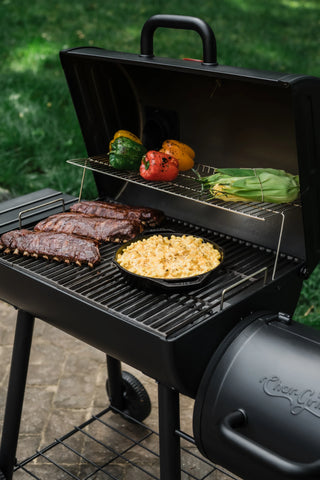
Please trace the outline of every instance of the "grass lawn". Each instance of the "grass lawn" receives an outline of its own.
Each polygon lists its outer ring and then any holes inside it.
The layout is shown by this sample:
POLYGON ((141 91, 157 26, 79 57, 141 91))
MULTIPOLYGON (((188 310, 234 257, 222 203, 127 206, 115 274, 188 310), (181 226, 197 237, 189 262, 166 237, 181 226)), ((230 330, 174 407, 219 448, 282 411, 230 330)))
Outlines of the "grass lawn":
MULTIPOLYGON (((222 0, 218 2, 209 1, 145 0, 125 1, 95 0, 61 1, 50 2, 43 0, 26 1, 0 0, 0 36, 1 42, 0 61, 0 187, 8 189, 12 195, 20 195, 40 188, 49 187, 75 194, 79 191, 81 171, 65 163, 66 159, 87 155, 58 57, 59 50, 80 45, 94 45, 117 51, 138 52, 141 28, 148 17, 157 13, 176 13, 201 17, 211 25, 216 35, 219 63, 244 67, 300 73, 320 76, 320 0, 222 0)), ((163 56, 200 58, 202 53, 201 41, 196 33, 158 29, 155 35, 155 54, 163 56)), ((301 320, 320 324, 320 309, 319 288, 320 272, 318 268, 306 283, 299 304, 296 317, 301 320)), ((86 181, 84 195, 91 196, 95 194, 93 181, 86 181)))

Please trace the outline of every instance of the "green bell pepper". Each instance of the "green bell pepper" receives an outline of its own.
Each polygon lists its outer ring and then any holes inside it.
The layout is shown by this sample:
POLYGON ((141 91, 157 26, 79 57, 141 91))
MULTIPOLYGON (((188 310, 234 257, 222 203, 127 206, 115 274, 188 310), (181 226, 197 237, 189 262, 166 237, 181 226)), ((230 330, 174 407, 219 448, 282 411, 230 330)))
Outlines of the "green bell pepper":
POLYGON ((119 137, 112 143, 110 152, 109 153, 109 165, 117 169, 124 170, 129 170, 138 171, 141 163, 142 157, 146 154, 146 149, 143 145, 139 144, 132 140, 126 137, 119 137))

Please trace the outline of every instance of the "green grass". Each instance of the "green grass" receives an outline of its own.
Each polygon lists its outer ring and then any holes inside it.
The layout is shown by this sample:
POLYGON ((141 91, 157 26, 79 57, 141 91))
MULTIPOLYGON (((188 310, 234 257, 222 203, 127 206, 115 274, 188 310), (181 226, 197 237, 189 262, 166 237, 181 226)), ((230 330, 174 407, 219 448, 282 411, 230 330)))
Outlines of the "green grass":
MULTIPOLYGON (((0 162, 5 168, 0 169, 0 186, 9 189, 14 196, 48 185, 72 193, 79 189, 79 173, 65 163, 65 159, 86 155, 83 142, 59 60, 58 53, 60 49, 81 45, 92 45, 103 46, 111 50, 138 52, 141 28, 144 22, 150 15, 161 12, 200 16, 210 24, 216 33, 219 63, 247 67, 312 74, 320 76, 319 29, 320 6, 317 0, 273 0, 266 2, 251 0, 226 0, 219 2, 203 1, 199 4, 189 0, 183 2, 158 0, 150 1, 77 1, 49 3, 43 0, 25 1, 2 0, 0 7, 1 70, 0 81, 0 162)), ((197 33, 158 29, 154 39, 155 53, 160 56, 191 57, 200 58, 202 53, 202 45, 197 33)), ((91 182, 87 187, 91 193, 94 187, 91 182)))
MULTIPOLYGON (((0 187, 8 189, 14 197, 46 186, 74 194, 78 194, 81 177, 81 171, 65 163, 67 159, 86 155, 85 148, 58 57, 59 49, 84 45, 96 45, 112 50, 138 53, 141 28, 148 17, 157 13, 169 13, 199 16, 212 26, 217 40, 218 62, 235 66, 307 74, 320 76, 320 0, 224 0, 219 2, 186 0, 137 0, 133 2, 120 0, 75 0, 50 2, 43 0, 26 1, 0 0, 0 187)), ((200 58, 202 54, 202 45, 197 33, 158 29, 154 35, 154 48, 156 55, 163 56, 200 58)), ((305 285, 297 308, 296 319, 320 325, 320 307, 319 288, 320 272, 317 268, 305 285)), ((93 180, 87 177, 84 195, 91 196, 96 195, 93 180)))
POLYGON ((310 325, 319 329, 320 327, 320 284, 319 286, 320 278, 320 268, 317 267, 307 281, 305 281, 295 313, 294 319, 308 325, 310 325))

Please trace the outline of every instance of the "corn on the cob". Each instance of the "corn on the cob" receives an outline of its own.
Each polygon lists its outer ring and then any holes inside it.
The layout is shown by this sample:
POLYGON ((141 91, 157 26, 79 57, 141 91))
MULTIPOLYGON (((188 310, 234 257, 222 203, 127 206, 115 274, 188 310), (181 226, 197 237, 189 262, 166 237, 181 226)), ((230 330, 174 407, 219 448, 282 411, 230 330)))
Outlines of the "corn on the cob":
POLYGON ((297 199, 300 190, 299 179, 299 175, 293 175, 282 170, 267 168, 255 168, 251 169, 243 168, 240 169, 234 168, 219 169, 218 167, 213 175, 206 177, 198 177, 205 188, 209 188, 213 197, 226 201, 234 201, 236 202, 243 201, 275 203, 288 203, 297 199))

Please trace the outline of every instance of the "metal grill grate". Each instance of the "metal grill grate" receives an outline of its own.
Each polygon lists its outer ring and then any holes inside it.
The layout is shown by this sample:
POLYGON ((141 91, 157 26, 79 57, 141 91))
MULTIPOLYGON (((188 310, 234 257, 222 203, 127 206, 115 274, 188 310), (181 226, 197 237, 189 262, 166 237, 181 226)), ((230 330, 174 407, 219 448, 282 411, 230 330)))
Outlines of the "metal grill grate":
MULTIPOLYGON (((195 174, 191 171, 180 172, 176 180, 169 182, 149 182, 145 180, 138 174, 134 172, 121 170, 117 170, 109 166, 107 155, 99 155, 90 157, 86 159, 77 159, 67 160, 70 164, 104 174, 133 183, 143 185, 149 188, 165 192, 177 196, 190 199, 196 202, 207 204, 219 209, 263 221, 276 214, 283 214, 289 209, 300 207, 299 203, 289 204, 276 204, 252 202, 248 203, 244 202, 230 202, 214 199, 208 191, 203 191, 200 184, 196 180, 195 174)), ((197 164, 194 169, 202 176, 208 176, 214 173, 214 167, 201 164, 197 164)))
MULTIPOLYGON (((179 293, 155 293, 143 291, 128 284, 112 262, 113 257, 118 246, 110 243, 101 246, 101 264, 93 269, 85 266, 81 267, 27 257, 16 256, 12 254, 0 254, 0 259, 10 262, 17 269, 30 272, 43 280, 69 292, 82 297, 115 316, 122 318, 144 329, 153 331, 165 338, 184 331, 220 312, 224 308, 236 302, 238 294, 248 294, 264 281, 266 270, 269 283, 274 262, 274 252, 198 227, 172 219, 166 221, 162 228, 189 234, 201 235, 218 243, 225 251, 224 267, 217 272, 208 283, 189 292, 179 293)), ((280 275, 292 270, 292 263, 299 260, 289 259, 283 255, 279 258, 277 271, 280 275)))
MULTIPOLYGON (((15 470, 19 479, 19 473, 25 472, 23 478, 33 478, 37 480, 51 479, 100 480, 106 479, 121 480, 132 478, 142 480, 159 479, 159 472, 158 433, 149 427, 123 414, 125 421, 112 413, 118 411, 109 407, 47 446, 43 447, 30 457, 17 463, 15 470)), ((182 438, 181 443, 181 480, 211 480, 236 479, 236 477, 209 462, 201 456, 195 446, 182 438)))

